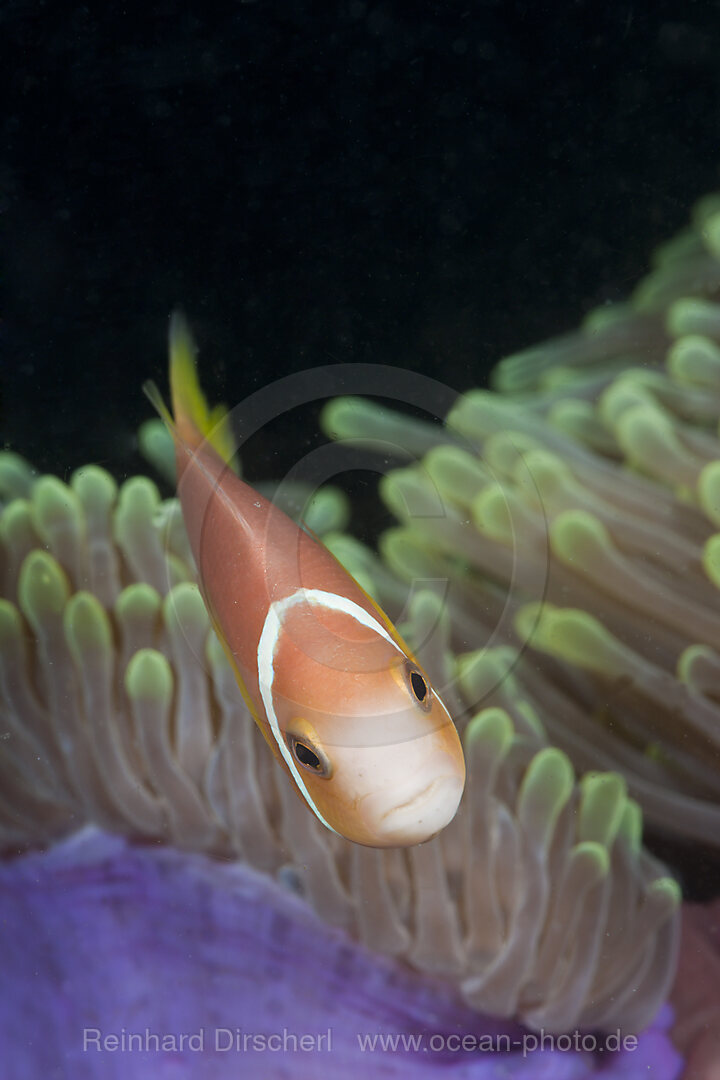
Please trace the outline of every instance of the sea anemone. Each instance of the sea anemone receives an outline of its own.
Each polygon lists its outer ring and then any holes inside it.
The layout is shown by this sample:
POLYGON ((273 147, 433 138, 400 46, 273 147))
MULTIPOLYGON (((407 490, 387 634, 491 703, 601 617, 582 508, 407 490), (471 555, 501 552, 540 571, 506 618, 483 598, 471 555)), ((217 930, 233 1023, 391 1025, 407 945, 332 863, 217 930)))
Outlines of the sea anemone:
POLYGON ((563 1036, 556 1045, 514 1025, 478 1016, 447 981, 424 977, 388 958, 373 954, 322 922, 281 884, 243 864, 175 850, 172 846, 144 846, 88 828, 42 852, 30 852, 0 867, 3 913, 0 930, 4 985, 13 989, 0 1000, 3 1075, 21 1078, 73 1076, 73 1080, 152 1080, 166 1076, 224 1080, 260 1075, 266 1080, 334 1080, 381 1075, 388 1080, 509 1080, 552 1076, 554 1080, 584 1080, 598 1071, 614 1080, 675 1080, 680 1062, 668 1039, 669 1008, 637 1040, 625 1034, 563 1036))
MULTIPOLYGON (((566 753, 551 746, 533 710, 493 705, 476 713, 463 730, 469 778, 461 813, 439 838, 415 848, 382 852, 359 847, 327 832, 308 813, 299 813, 295 794, 273 762, 239 695, 232 671, 210 625, 196 586, 177 503, 161 499, 153 482, 137 477, 118 488, 100 468, 80 469, 67 486, 53 477, 35 477, 22 459, 6 454, 0 462, 0 486, 7 500, 1 521, 4 599, 0 603, 0 660, 5 738, 0 747, 3 782, 0 833, 6 851, 47 844, 88 823, 131 837, 240 860, 274 876, 305 899, 326 922, 342 928, 366 946, 455 985, 468 1006, 553 1032, 581 1028, 641 1030, 667 995, 676 957, 678 888, 641 845, 640 813, 619 774, 592 774, 577 782, 566 753)), ((449 615, 434 592, 422 589, 412 600, 406 629, 438 682, 451 667, 449 615)), ((316 502, 311 526, 338 524, 337 499, 331 494, 316 502)), ((465 684, 480 677, 472 664, 461 676, 465 684)))
MULTIPOLYGON (((458 397, 443 431, 360 399, 338 399, 327 407, 323 424, 333 438, 414 458, 411 465, 391 471, 381 482, 382 497, 401 523, 379 541, 385 570, 401 581, 432 580, 443 583, 456 662, 452 675, 469 709, 499 705, 514 719, 529 712, 553 745, 565 749, 577 769, 618 769, 654 830, 715 846, 720 842, 720 621, 716 603, 720 574, 720 444, 720 199, 714 195, 697 204, 690 227, 656 252, 653 269, 627 303, 608 305, 589 315, 579 331, 503 360, 493 374, 494 391, 474 390, 458 397)), ((355 551, 355 562, 372 560, 372 553, 355 551)))
MULTIPOLYGON (((579 332, 501 362, 492 389, 460 395, 442 428, 354 398, 334 401, 323 419, 332 438, 412 459, 380 482, 381 495, 401 524, 381 536, 378 554, 346 534, 342 497, 321 490, 303 516, 362 583, 398 619, 462 729, 468 767, 467 792, 455 821, 433 841, 405 851, 363 849, 327 832, 302 808, 251 721, 201 601, 177 502, 162 499, 153 481, 137 476, 120 487, 99 467, 80 469, 67 485, 34 471, 16 454, 0 454, 0 661, 2 737, 0 744, 0 839, 7 854, 52 844, 84 825, 236 862, 305 902, 337 932, 457 993, 467 1007, 547 1030, 643 1028, 667 996, 677 952, 679 887, 642 844, 641 812, 656 833, 717 846, 720 829, 720 622, 712 603, 720 576, 720 440, 720 200, 710 197, 696 207, 692 227, 657 252, 654 269, 627 304, 608 306, 588 317, 579 332)), ((155 461, 167 460, 158 428, 148 428, 142 441, 155 461)))

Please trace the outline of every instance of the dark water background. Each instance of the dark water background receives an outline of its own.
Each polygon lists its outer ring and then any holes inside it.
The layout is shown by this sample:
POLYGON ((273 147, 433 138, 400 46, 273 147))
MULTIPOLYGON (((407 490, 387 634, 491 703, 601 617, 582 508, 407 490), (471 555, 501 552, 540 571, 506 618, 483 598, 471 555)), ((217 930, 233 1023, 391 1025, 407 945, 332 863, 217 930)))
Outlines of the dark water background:
MULTIPOLYGON (((165 378, 164 338, 169 309, 182 303, 202 345, 204 381, 232 403, 274 378, 301 368, 352 360, 390 363, 437 375, 459 391, 481 382, 499 356, 573 326, 588 307, 624 296, 646 267, 649 250, 683 224, 694 199, 719 187, 720 13, 711 3, 654 4, 651 13, 628 3, 395 3, 358 0, 102 5, 0 2, 3 104, 0 116, 0 252, 4 264, 0 359, 2 367, 2 436, 45 468, 61 472, 92 459, 122 476, 141 467, 132 441, 138 423, 150 413, 139 386, 148 375, 165 378)), ((252 475, 281 474, 313 431, 315 417, 307 411, 258 439, 246 466, 252 475)))

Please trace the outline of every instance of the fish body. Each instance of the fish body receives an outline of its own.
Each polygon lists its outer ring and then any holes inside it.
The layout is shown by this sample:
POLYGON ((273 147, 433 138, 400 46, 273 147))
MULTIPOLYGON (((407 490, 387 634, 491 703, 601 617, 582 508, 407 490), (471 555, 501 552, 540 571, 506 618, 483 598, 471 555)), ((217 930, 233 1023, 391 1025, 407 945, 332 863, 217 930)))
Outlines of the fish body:
POLYGON ((325 826, 352 841, 374 847, 405 846, 427 840, 454 817, 464 786, 465 770, 461 745, 453 722, 426 675, 384 613, 319 541, 246 483, 226 463, 232 450, 221 415, 208 410, 196 379, 193 342, 183 317, 174 315, 170 332, 170 377, 174 416, 164 415, 175 437, 179 496, 205 603, 234 669, 245 700, 278 761, 292 779, 303 801, 325 826))

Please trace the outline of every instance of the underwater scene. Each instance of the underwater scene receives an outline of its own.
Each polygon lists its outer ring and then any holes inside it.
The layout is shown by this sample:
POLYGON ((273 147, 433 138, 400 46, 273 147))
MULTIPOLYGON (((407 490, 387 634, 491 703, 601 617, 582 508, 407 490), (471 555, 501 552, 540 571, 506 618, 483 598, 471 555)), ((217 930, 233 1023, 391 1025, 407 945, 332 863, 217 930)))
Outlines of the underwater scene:
POLYGON ((111 8, 14 0, 0 6, 6 97, 0 151, 0 432, 0 1080, 340 1080, 544 1080, 718 1080, 720 1065, 720 165, 717 147, 720 33, 708 8, 568 6, 297 0, 111 8))

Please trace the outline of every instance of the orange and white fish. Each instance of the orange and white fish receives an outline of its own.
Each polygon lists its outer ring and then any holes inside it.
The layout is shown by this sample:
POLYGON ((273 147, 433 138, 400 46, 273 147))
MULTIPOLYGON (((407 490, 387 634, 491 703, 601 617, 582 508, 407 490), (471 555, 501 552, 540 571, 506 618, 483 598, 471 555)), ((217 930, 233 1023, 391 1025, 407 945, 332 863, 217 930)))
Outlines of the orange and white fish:
POLYGON ((182 315, 174 314, 170 326, 170 382, 174 417, 169 415, 155 387, 146 390, 175 437, 179 495, 203 595, 213 623, 231 661, 243 696, 269 745, 307 806, 327 828, 356 843, 376 847, 413 845, 429 839, 447 825, 455 815, 464 788, 465 768, 461 744, 449 713, 389 619, 323 545, 237 476, 227 463, 233 449, 222 410, 209 410, 197 380, 194 344, 182 315))

